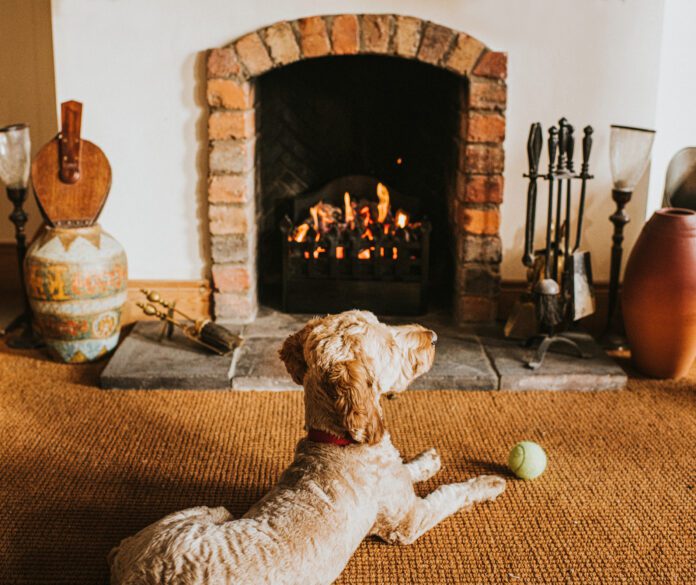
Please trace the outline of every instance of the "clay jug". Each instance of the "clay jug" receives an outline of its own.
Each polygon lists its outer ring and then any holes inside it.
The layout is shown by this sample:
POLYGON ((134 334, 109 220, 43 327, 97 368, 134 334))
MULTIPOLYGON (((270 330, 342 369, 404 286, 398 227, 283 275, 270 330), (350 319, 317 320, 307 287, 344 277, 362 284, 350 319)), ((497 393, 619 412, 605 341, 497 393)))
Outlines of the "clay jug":
POLYGON ((34 326, 44 341, 50 354, 58 360, 73 363, 97 360, 114 349, 119 339, 121 312, 127 296, 127 262, 125 252, 118 242, 95 224, 87 227, 71 228, 46 227, 31 245, 25 258, 25 277, 27 292, 34 317, 34 326))
POLYGON ((678 378, 687 374, 696 355, 696 212, 687 209, 665 208, 657 211, 645 225, 630 255, 626 268, 622 296, 623 316, 634 363, 637 369, 646 375, 658 378, 678 378))

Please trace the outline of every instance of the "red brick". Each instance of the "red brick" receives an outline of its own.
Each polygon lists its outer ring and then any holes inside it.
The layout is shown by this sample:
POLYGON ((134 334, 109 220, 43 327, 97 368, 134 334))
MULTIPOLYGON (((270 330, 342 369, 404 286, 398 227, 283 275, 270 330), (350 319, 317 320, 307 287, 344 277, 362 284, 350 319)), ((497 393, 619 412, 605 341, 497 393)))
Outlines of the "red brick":
POLYGON ((468 75, 471 71, 485 47, 480 41, 461 32, 457 37, 453 49, 445 61, 445 66, 449 69, 461 75, 468 75))
POLYGON ((264 39, 270 51, 271 56, 274 62, 278 65, 283 65, 294 62, 300 59, 300 50, 290 23, 286 22, 280 22, 265 29, 264 34, 264 39))
POLYGON ((252 321, 255 318, 257 310, 257 304, 254 296, 248 293, 244 294, 232 293, 221 293, 217 292, 213 294, 214 304, 214 309, 216 320, 243 323, 252 321))
POLYGON ((240 74, 241 68, 237 56, 233 48, 227 48, 213 49, 208 53, 207 66, 207 72, 208 78, 216 78, 233 76, 240 74))
POLYGON ((484 77, 504 80, 507 75, 507 53, 488 51, 480 59, 473 71, 473 74, 484 77))
POLYGON ((456 239, 457 260, 460 264, 473 262, 478 263, 484 263, 490 265, 495 265, 500 263, 502 259, 502 244, 499 236, 474 236, 465 234, 460 232, 456 239))
POLYGON ((505 118, 501 115, 497 113, 489 113, 469 112, 468 116, 464 116, 462 122, 462 136, 467 142, 482 143, 503 143, 505 136, 505 118))
POLYGON ((300 41, 302 50, 304 57, 318 57, 330 54, 331 50, 325 20, 321 17, 317 16, 308 18, 298 19, 297 24, 300 34, 300 41))
POLYGON ((225 205, 209 205, 209 230, 212 235, 243 234, 247 234, 248 224, 248 213, 245 207, 225 205))
POLYGON ((253 172, 241 175, 217 175, 209 177, 208 186, 208 198, 211 203, 244 203, 252 200, 254 191, 254 177, 253 172))
POLYGON ((492 146, 480 144, 468 144, 460 149, 460 156, 459 169, 467 173, 476 174, 498 174, 503 172, 504 168, 504 150, 499 146, 492 146))
POLYGON ((244 265, 234 264, 213 264, 212 269, 212 275, 214 286, 219 292, 235 292, 242 293, 248 291, 251 287, 251 279, 248 267, 244 265))
POLYGON ((421 19, 405 16, 396 16, 396 28, 394 36, 394 47, 395 53, 403 57, 412 58, 416 56, 420 42, 423 23, 421 19))
POLYGON ((426 25, 423 34, 423 39, 418 54, 418 59, 431 64, 438 64, 450 45, 454 32, 449 28, 429 22, 426 25))
POLYGON ((360 44, 359 35, 359 24, 357 15, 350 14, 334 16, 332 24, 331 37, 334 54, 339 55, 354 54, 358 53, 360 44))
POLYGON ((263 42, 257 33, 251 33, 238 40, 235 45, 238 56, 246 68, 250 75, 255 76, 262 74, 272 68, 273 64, 266 48, 263 42))
POLYGON ((500 219, 500 214, 499 209, 478 209, 466 207, 459 207, 458 227, 467 233, 475 235, 496 235, 499 233, 500 219))
POLYGON ((457 194, 460 200, 467 203, 494 203, 498 204, 502 202, 504 182, 502 175, 471 175, 467 176, 458 172, 457 181, 457 194))
POLYGON ((212 140, 219 140, 229 138, 251 138, 255 133, 254 110, 239 110, 237 111, 217 111, 210 114, 208 121, 208 137, 212 140))
POLYGON ((494 110, 492 109, 504 110, 506 106, 507 90, 505 84, 499 82, 491 81, 482 82, 472 80, 469 85, 468 100, 468 108, 494 110))
POLYGON ((209 168, 212 173, 244 173, 252 169, 254 165, 254 154, 255 140, 227 140, 214 142, 209 154, 209 168))
POLYGON ((215 107, 223 107, 229 109, 248 109, 253 107, 254 99, 254 91, 253 84, 248 82, 240 82, 230 79, 209 79, 207 85, 207 100, 209 105, 215 107))
POLYGON ((493 298, 470 295, 456 294, 454 301, 454 311, 455 321, 459 324, 470 322, 486 322, 495 320, 497 315, 497 300, 493 298))
POLYGON ((389 52, 390 40, 393 16, 389 15, 373 15, 370 14, 362 16, 362 27, 363 52, 372 53, 384 54, 389 52))

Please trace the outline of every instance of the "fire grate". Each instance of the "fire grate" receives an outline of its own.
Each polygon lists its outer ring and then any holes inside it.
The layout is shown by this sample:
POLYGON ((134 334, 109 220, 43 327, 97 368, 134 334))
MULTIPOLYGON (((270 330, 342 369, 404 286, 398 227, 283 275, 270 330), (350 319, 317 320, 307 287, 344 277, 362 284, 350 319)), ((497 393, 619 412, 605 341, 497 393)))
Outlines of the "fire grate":
POLYGON ((281 223, 283 248, 282 291, 283 310, 289 312, 312 313, 336 312, 353 308, 367 309, 383 315, 417 315, 427 311, 427 290, 429 263, 430 224, 427 220, 411 221, 410 216, 418 206, 411 198, 388 192, 388 188, 371 177, 347 177, 334 181, 318 191, 295 198, 295 222, 286 216, 281 223), (360 199, 357 204, 350 192, 364 194, 374 189, 378 200, 360 199), (408 212, 399 206, 395 214, 390 210, 393 204, 407 205, 408 212))

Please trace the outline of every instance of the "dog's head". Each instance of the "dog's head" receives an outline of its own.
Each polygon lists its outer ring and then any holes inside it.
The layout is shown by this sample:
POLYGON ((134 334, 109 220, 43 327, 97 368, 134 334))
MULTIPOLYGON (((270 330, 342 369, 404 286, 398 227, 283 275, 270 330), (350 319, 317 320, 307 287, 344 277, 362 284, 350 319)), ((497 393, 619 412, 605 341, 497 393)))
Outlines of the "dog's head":
POLYGON ((382 394, 404 391, 412 380, 429 370, 433 362, 437 337, 434 332, 418 325, 390 326, 379 322, 371 312, 354 310, 309 321, 305 327, 286 339, 280 351, 280 356, 294 381, 305 388, 306 421, 308 425, 339 434, 347 434, 358 443, 375 444, 381 440, 384 430, 379 399, 382 394))

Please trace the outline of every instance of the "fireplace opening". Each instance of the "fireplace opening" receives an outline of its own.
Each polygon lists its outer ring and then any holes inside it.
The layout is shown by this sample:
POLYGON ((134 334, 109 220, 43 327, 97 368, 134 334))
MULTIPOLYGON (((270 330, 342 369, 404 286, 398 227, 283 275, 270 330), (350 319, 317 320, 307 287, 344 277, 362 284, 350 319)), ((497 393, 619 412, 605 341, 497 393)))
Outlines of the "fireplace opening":
POLYGON ((466 79, 424 63, 380 56, 337 56, 298 62, 262 75, 256 81, 257 111, 257 178, 258 290, 260 302, 275 308, 300 311, 304 299, 317 311, 361 307, 392 314, 418 314, 429 308, 446 306, 452 298, 454 254, 447 194, 456 178, 457 152, 455 137, 459 135, 460 106, 465 92, 466 79), (288 278, 294 276, 291 298, 288 306, 288 278), (328 298, 331 304, 319 307, 328 298))

